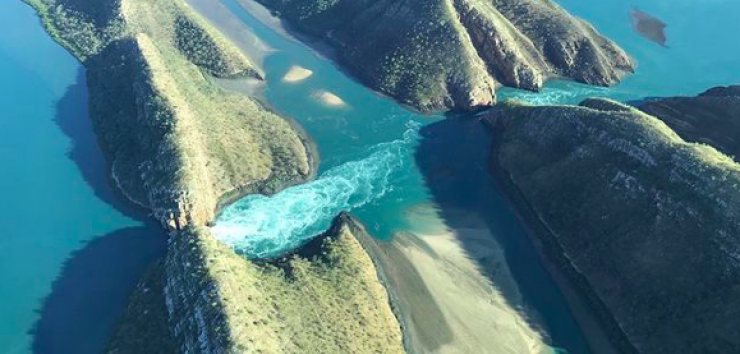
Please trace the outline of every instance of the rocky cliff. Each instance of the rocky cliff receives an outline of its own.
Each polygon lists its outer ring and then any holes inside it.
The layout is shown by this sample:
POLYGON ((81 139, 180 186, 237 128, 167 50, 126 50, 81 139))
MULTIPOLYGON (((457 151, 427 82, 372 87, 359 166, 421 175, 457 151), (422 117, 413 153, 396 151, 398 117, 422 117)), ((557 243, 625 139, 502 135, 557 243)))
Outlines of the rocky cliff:
POLYGON ((435 110, 445 108, 469 109, 493 104, 496 86, 502 85, 538 91, 549 78, 566 78, 593 85, 611 85, 617 83, 624 74, 634 70, 634 63, 617 45, 602 36, 586 22, 572 16, 550 0, 372 0, 259 0, 301 30, 328 41, 336 50, 340 60, 368 85, 405 103, 423 110, 435 110))
POLYGON ((359 243, 359 239, 369 237, 362 226, 343 213, 335 221, 331 229, 294 253, 278 259, 264 261, 247 260, 211 236, 207 229, 191 228, 174 238, 164 268, 165 275, 164 296, 178 352, 193 353, 403 353, 400 327, 391 310, 387 293, 380 281, 373 262, 359 243))
POLYGON ((647 99, 635 104, 639 109, 662 120, 681 137, 687 141, 708 144, 725 154, 736 157, 740 155, 740 86, 730 86, 728 87, 715 87, 695 97, 678 97, 647 99))
POLYGON ((687 142, 661 121, 634 108, 607 100, 591 99, 578 106, 534 107, 516 104, 504 104, 492 109, 487 119, 494 133, 492 168, 521 212, 536 231, 534 236, 543 245, 545 252, 568 276, 591 305, 623 353, 740 353, 740 216, 740 166, 731 158, 706 145, 687 142))

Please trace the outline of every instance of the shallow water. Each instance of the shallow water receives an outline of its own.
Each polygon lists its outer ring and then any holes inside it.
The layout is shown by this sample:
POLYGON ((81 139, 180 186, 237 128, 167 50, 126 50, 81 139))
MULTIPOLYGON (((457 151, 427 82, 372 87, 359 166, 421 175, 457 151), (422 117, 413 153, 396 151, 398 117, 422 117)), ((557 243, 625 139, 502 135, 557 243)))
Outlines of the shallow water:
POLYGON ((87 88, 84 82, 84 72, 76 60, 47 36, 31 8, 16 0, 0 2, 0 143, 0 184, 3 188, 0 198, 0 297, 0 353, 99 353, 135 282, 152 260, 164 254, 165 242, 160 232, 136 220, 124 206, 117 205, 106 179, 104 162, 97 147, 87 114, 87 88))
MULTIPOLYGON (((419 115, 367 89, 349 77, 327 59, 274 29, 275 19, 268 20, 269 27, 240 7, 236 0, 222 0, 262 42, 274 50, 264 60, 267 83, 265 95, 269 103, 301 124, 317 143, 321 156, 320 174, 316 181, 286 190, 272 197, 250 196, 225 209, 214 229, 215 235, 251 257, 273 257, 294 248, 326 228, 339 210, 349 210, 361 218, 375 237, 390 238, 395 232, 419 230, 420 225, 410 225, 406 215, 420 206, 435 205, 444 213, 446 202, 473 212, 488 210, 487 222, 504 248, 510 268, 528 304, 540 314, 554 346, 568 353, 589 353, 588 348, 558 290, 542 266, 522 227, 496 189, 479 187, 490 182, 484 169, 487 149, 484 136, 462 138, 459 134, 480 135, 462 123, 436 123, 443 117, 419 115), (384 146, 395 146, 417 128, 409 130, 408 121, 429 126, 421 129, 425 148, 423 152, 417 151, 417 144, 406 141, 398 147, 393 157, 404 163, 369 163, 384 146), (471 141, 470 166, 480 166, 479 170, 465 171, 471 175, 455 178, 443 158, 460 161, 460 150, 445 147, 462 145, 460 141, 471 141), (314 99, 314 92, 331 91, 347 103, 342 109, 327 108, 314 99), (282 83, 281 77, 294 65, 312 70, 313 75, 297 83, 282 83), (436 166, 422 174, 417 163, 436 166)), ((668 23, 668 49, 640 37, 630 29, 629 11, 632 5, 618 0, 602 1, 596 6, 588 0, 560 0, 565 8, 585 18, 627 50, 640 63, 637 72, 615 88, 601 88, 560 81, 552 82, 539 94, 507 89, 501 91, 500 98, 514 97, 538 104, 571 104, 593 96, 603 96, 625 101, 651 96, 694 95, 712 86, 740 82, 740 47, 731 45, 732 33, 740 33, 740 24, 734 17, 740 4, 731 0, 717 0, 701 5, 691 1, 644 1, 641 8, 668 23), (698 26, 707 17, 713 22, 698 26)), ((208 0, 192 0, 203 4, 208 0)))

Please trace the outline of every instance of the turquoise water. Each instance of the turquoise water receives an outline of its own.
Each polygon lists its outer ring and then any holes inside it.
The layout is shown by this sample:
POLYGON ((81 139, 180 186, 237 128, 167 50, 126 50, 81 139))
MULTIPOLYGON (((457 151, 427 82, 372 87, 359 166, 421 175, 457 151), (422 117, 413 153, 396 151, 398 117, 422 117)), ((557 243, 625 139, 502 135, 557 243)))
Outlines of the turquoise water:
MULTIPOLYGON (((510 268, 528 304, 540 313, 554 347, 569 354, 590 352, 561 295, 543 267, 515 215, 493 187, 485 170, 489 142, 477 123, 469 116, 440 122, 441 116, 421 116, 363 87, 322 56, 267 26, 240 7, 236 0, 222 0, 224 4, 266 44, 274 49, 266 58, 264 64, 268 82, 265 95, 269 103, 304 127, 317 144, 321 155, 320 173, 316 181, 288 189, 271 197, 249 196, 225 209, 214 227, 215 235, 250 257, 273 257, 294 248, 326 228, 338 211, 349 210, 363 220, 376 237, 389 238, 396 232, 417 229, 419 225, 409 225, 406 216, 418 206, 434 204, 443 218, 453 209, 482 214, 504 248, 510 268), (298 83, 285 83, 280 79, 295 64, 312 70, 314 75, 298 83), (316 92, 331 91, 347 102, 343 107, 327 107, 315 99, 316 92)), ((733 33, 740 33, 740 22, 736 21, 740 6, 738 2, 718 0, 698 4, 693 1, 643 1, 640 8, 668 22, 668 49, 653 43, 632 32, 628 15, 631 4, 617 0, 595 3, 582 0, 561 0, 564 7, 592 22, 597 28, 623 46, 639 63, 638 72, 615 88, 601 88, 560 81, 551 82, 541 94, 509 89, 502 90, 500 97, 516 97, 537 104, 576 103, 586 97, 603 96, 625 101, 651 96, 694 95, 712 86, 740 82, 740 47, 731 45, 733 33)), ((444 220, 454 230, 455 219, 444 220)))
POLYGON ((691 97, 712 87, 740 83, 740 48, 737 37, 740 32, 740 2, 733 0, 645 0, 633 2, 614 0, 594 2, 583 0, 558 0, 557 3, 572 13, 590 22, 603 34, 615 41, 638 62, 637 74, 627 77, 620 85, 610 88, 598 88, 561 81, 550 83, 541 96, 514 90, 505 90, 503 96, 514 96, 526 98, 537 103, 577 103, 586 97, 603 96, 625 101, 644 98, 682 95, 691 97), (632 30, 628 12, 634 6, 654 16, 666 23, 667 49, 642 37, 632 30))
MULTIPOLYGON (((0 295, 0 353, 96 353, 100 349, 136 280, 150 262, 164 253, 165 244, 159 228, 141 222, 146 219, 119 202, 106 183, 105 168, 87 118, 87 95, 82 68, 44 33, 32 11, 17 0, 0 2, 0 163, 5 166, 0 181, 4 189, 0 206, 0 295)), ((484 171, 488 139, 470 117, 442 121, 440 116, 421 116, 363 87, 323 57, 294 40, 288 39, 242 10, 234 0, 222 0, 262 41, 277 50, 266 57, 264 65, 269 84, 264 91, 269 103, 301 124, 316 142, 321 154, 320 174, 315 182, 290 188, 272 197, 249 196, 225 210, 214 229, 217 235, 252 257, 270 257, 291 249, 325 229, 339 210, 351 210, 381 239, 419 226, 408 224, 406 214, 420 205, 435 204, 443 218, 451 208, 482 214, 504 248, 510 268, 528 304, 539 312, 554 346, 570 353, 590 353, 556 286, 544 270, 522 228, 484 171), (299 83, 283 83, 280 78, 294 64, 313 70, 314 75, 299 83), (333 92, 346 102, 343 107, 328 107, 315 98, 322 91, 333 92)), ((629 2, 613 1, 559 0, 564 7, 590 21, 639 60, 638 72, 617 87, 605 89, 564 82, 551 82, 541 95, 505 89, 500 96, 517 97, 537 103, 574 103, 588 96, 606 96, 625 101, 649 96, 694 95, 712 86, 740 82, 740 50, 734 37, 740 30, 740 2, 729 0, 644 0, 635 5, 668 23, 668 49, 637 36, 629 27, 629 2)), ((454 229, 455 219, 444 220, 454 229)))
POLYGON ((138 277, 153 259, 164 254, 165 241, 160 232, 136 219, 134 213, 115 203, 115 197, 107 186, 104 163, 96 146, 87 114, 87 93, 83 70, 73 58, 47 36, 31 9, 19 1, 0 1, 0 164, 3 168, 0 174, 0 255, 0 353, 95 353, 99 352, 138 277))

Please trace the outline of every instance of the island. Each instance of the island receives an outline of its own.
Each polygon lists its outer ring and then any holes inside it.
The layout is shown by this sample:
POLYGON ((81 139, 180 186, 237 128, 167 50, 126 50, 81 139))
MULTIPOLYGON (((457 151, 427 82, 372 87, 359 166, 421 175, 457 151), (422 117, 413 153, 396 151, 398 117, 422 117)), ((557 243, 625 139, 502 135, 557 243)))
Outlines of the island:
POLYGON ((425 111, 445 109, 472 110, 495 103, 495 91, 500 85, 538 91, 548 79, 563 78, 594 85, 613 85, 636 67, 634 61, 617 45, 597 32, 591 25, 573 16, 550 0, 499 0, 494 2, 469 0, 413 0, 400 2, 388 0, 258 0, 301 32, 329 43, 339 61, 368 86, 415 108, 425 111))
POLYGON ((698 97, 663 99, 637 105, 667 121, 659 119, 630 106, 604 99, 589 99, 576 106, 530 106, 516 102, 503 103, 490 110, 484 119, 493 136, 490 170, 530 229, 532 237, 556 273, 564 275, 563 287, 572 287, 609 334, 620 353, 685 353, 692 354, 731 353, 740 351, 740 185, 740 164, 719 150, 732 151, 737 115, 721 115, 718 103, 738 102, 737 88, 717 88, 698 97))

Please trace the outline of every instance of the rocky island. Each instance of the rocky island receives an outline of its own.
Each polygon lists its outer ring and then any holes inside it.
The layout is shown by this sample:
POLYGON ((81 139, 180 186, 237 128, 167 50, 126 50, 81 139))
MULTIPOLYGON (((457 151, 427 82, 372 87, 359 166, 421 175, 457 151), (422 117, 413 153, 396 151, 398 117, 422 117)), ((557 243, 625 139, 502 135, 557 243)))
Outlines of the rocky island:
POLYGON ((666 120, 662 121, 635 108, 604 99, 590 99, 577 106, 548 106, 536 107, 515 103, 502 104, 492 109, 485 119, 494 135, 491 169, 531 229, 534 238, 546 255, 574 286, 609 333, 620 353, 728 353, 740 351, 740 286, 740 164, 718 150, 732 151, 731 129, 715 130, 708 127, 735 126, 737 116, 717 114, 722 110, 713 99, 728 103, 736 89, 713 89, 697 98, 671 99, 645 103, 640 107, 666 120))
POLYGON ((507 0, 487 1, 467 0, 399 1, 339 0, 260 0, 263 4, 302 31, 328 42, 335 50, 339 60, 367 85, 400 101, 421 110, 430 111, 448 108, 468 110, 494 103, 496 88, 501 85, 538 91, 549 78, 564 78, 595 85, 617 84, 623 75, 634 70, 635 64, 617 45, 602 36, 586 22, 573 16, 550 0, 507 0))
POLYGON ((249 260, 215 239, 207 228, 221 205, 248 193, 270 193, 311 178, 315 171, 315 155, 303 134, 252 97, 222 90, 210 78, 262 77, 261 70, 220 33, 182 1, 128 0, 27 0, 38 12, 48 32, 85 65, 90 93, 90 112, 97 138, 109 165, 111 180, 126 199, 147 210, 170 231, 170 246, 165 260, 154 265, 138 286, 107 350, 112 353, 153 353, 157 352, 236 353, 372 352, 403 353, 400 328, 391 310, 387 294, 368 255, 357 240, 366 236, 361 226, 346 215, 339 216, 332 229, 291 256, 272 261, 249 260))

